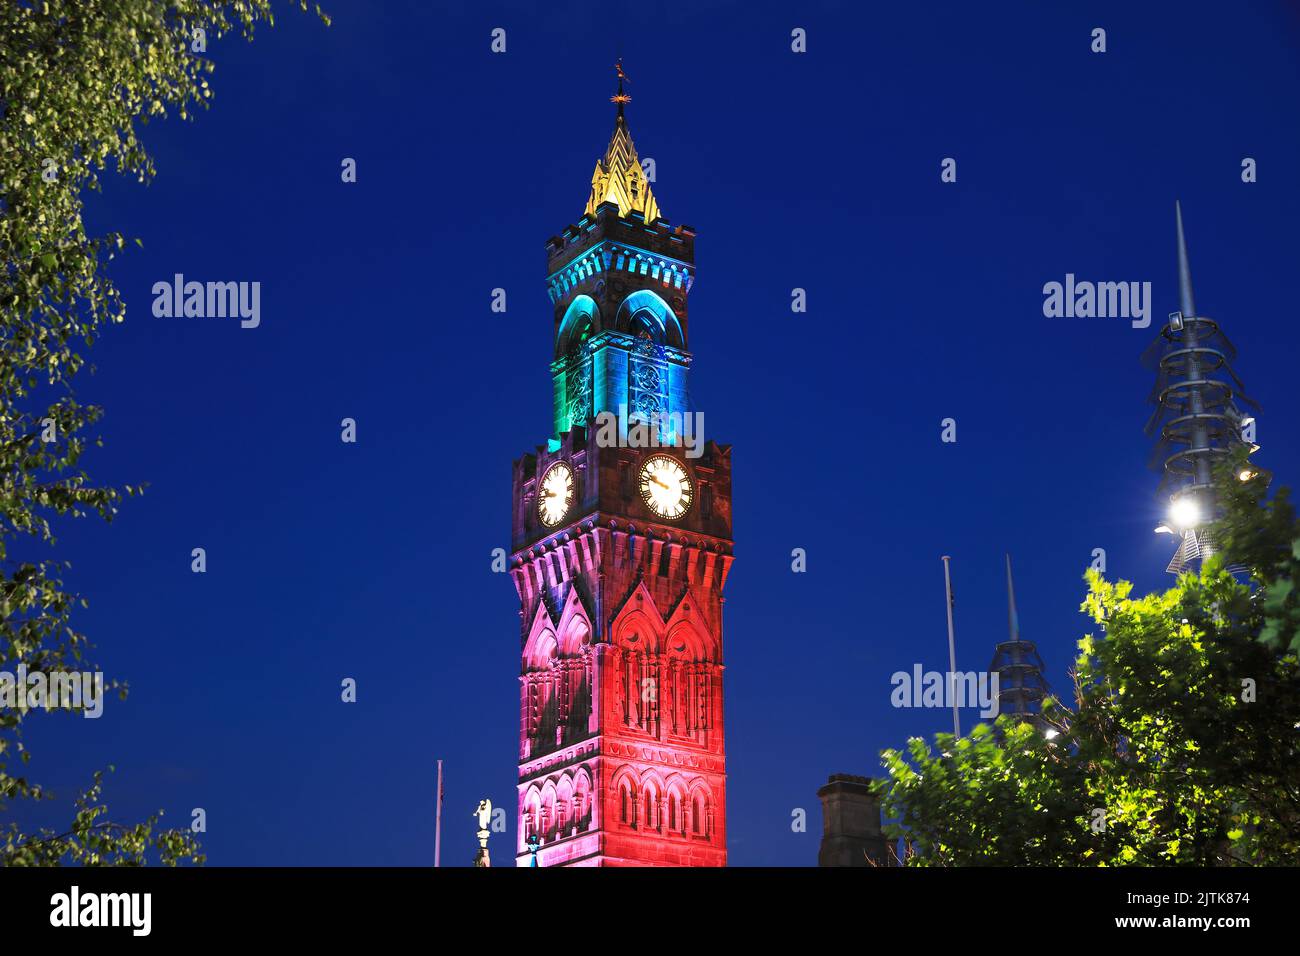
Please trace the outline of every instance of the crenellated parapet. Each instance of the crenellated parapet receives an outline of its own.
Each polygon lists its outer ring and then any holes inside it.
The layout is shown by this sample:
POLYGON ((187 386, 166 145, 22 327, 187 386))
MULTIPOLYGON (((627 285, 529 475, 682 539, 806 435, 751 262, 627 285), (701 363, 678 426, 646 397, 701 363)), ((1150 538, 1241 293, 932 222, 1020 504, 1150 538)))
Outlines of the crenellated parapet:
POLYGON ((605 203, 598 208, 594 216, 586 216, 547 242, 548 266, 547 286, 552 303, 562 307, 575 292, 588 291, 603 277, 616 274, 638 277, 647 285, 688 294, 694 280, 694 230, 688 226, 673 226, 661 219, 648 223, 636 211, 620 217, 616 203, 605 203))

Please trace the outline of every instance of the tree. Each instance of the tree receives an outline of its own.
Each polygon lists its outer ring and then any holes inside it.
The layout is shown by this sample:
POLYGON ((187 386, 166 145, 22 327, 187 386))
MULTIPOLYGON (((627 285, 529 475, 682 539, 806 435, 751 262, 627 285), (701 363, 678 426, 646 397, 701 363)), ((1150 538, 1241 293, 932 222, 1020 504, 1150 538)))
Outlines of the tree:
POLYGON ((1285 488, 1266 503, 1266 479, 1239 456, 1222 468, 1217 480, 1225 515, 1211 530, 1222 550, 1165 592, 1134 600, 1130 582, 1111 583, 1092 570, 1086 574, 1089 591, 1082 606, 1101 633, 1082 638, 1074 670, 1074 708, 1049 698, 1039 723, 1002 715, 993 727, 982 723, 966 738, 937 734, 934 749, 918 738, 881 756, 888 775, 876 784, 893 838, 906 838, 916 850, 912 865, 1293 865, 1300 857, 1300 680, 1295 587, 1300 573, 1300 529, 1285 488))
MULTIPOLYGON (((137 127, 174 111, 184 118, 211 99, 206 43, 236 30, 250 41, 258 22, 275 23, 269 0, 12 0, 0 6, 0 563, 0 670, 16 677, 20 667, 49 679, 88 669, 88 638, 73 627, 72 614, 79 601, 61 580, 67 564, 48 559, 18 560, 14 544, 25 541, 28 553, 47 553, 57 519, 95 514, 110 521, 123 498, 141 489, 96 486, 79 466, 102 409, 78 402, 73 384, 103 326, 122 321, 125 306, 105 271, 106 262, 125 246, 121 233, 88 237, 82 221, 83 192, 100 189, 100 177, 108 168, 146 182, 155 170, 137 127)), ((181 830, 154 832, 157 816, 134 826, 113 824, 101 800, 101 775, 97 773, 66 833, 23 834, 14 822, 0 827, 0 864, 143 863, 152 854, 165 863, 202 859, 195 841, 181 830)), ((10 680, 11 707, 0 698, 0 812, 15 800, 48 797, 39 785, 8 771, 16 754, 20 771, 31 760, 21 741, 21 726, 33 711, 67 705, 49 693, 33 700, 10 680)))

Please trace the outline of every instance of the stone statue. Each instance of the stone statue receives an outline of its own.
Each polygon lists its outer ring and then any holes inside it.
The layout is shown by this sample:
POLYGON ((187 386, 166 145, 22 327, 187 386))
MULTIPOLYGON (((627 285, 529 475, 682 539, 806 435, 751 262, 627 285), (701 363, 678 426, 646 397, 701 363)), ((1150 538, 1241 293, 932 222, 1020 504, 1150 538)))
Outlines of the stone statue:
POLYGON ((477 818, 478 826, 479 831, 489 830, 492 813, 492 805, 490 800, 485 798, 479 802, 474 814, 477 818))
POLYGON ((490 825, 492 814, 492 805, 490 799, 484 798, 479 803, 473 814, 477 820, 478 829, 476 835, 480 845, 474 861, 474 867, 491 867, 487 843, 490 833, 490 825))

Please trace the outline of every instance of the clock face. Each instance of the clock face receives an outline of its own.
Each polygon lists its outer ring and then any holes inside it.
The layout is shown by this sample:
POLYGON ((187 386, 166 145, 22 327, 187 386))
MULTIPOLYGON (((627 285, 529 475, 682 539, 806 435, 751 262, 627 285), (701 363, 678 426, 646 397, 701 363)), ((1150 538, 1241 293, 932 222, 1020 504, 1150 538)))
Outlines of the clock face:
POLYGON ((694 494, 693 484, 689 475, 681 463, 668 455, 653 455, 644 462, 639 473, 639 487, 642 498, 649 509, 663 518, 676 519, 686 514, 692 505, 694 494))
POLYGON ((569 511, 573 503, 574 493, 574 476, 571 468, 566 462, 557 462, 548 469, 542 479, 538 499, 538 512, 542 524, 548 527, 556 526, 569 511))

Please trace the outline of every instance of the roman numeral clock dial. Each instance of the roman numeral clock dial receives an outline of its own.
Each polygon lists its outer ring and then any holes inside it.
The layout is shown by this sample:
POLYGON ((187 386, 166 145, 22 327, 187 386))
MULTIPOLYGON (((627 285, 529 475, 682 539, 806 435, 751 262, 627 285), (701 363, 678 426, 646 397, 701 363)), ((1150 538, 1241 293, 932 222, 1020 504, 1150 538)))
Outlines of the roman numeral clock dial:
POLYGON ((556 462, 547 470, 542 479, 538 496, 538 513, 543 526, 554 527, 562 521, 572 507, 574 496, 574 475, 571 467, 566 462, 556 462))
POLYGON ((691 478, 682 464, 672 457, 665 455, 653 455, 644 462, 639 473, 639 488, 641 496, 647 507, 658 516, 671 520, 680 518, 688 512, 693 502, 694 490, 691 478))

